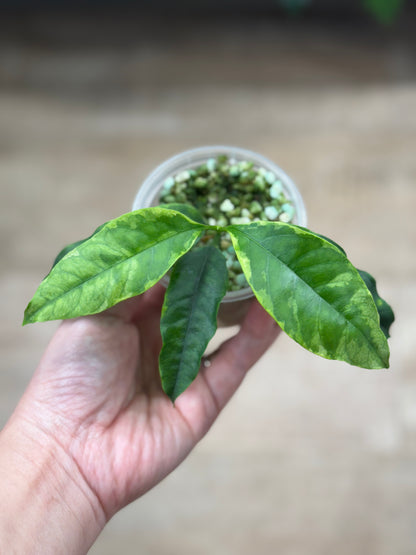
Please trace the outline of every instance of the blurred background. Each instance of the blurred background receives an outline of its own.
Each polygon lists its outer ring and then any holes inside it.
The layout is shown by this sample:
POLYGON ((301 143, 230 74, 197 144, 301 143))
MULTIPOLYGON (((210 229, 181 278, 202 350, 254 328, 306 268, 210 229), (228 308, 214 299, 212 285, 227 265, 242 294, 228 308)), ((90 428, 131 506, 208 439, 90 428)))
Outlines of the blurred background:
MULTIPOLYGON (((33 2, 0 0, 0 287, 2 314, 0 325, 0 422, 2 426, 14 409, 57 323, 20 326, 24 309, 60 247, 90 234, 98 225, 129 210, 139 185, 155 166, 181 150, 209 144, 229 144, 251 149, 271 158, 291 176, 305 198, 311 229, 334 239, 346 248, 352 263, 377 277, 380 294, 392 304, 397 318, 391 332, 391 370, 367 371, 317 358, 282 336, 253 370, 209 434, 182 466, 155 489, 115 516, 90 552, 95 555, 133 554, 166 555, 270 555, 413 555, 416 551, 416 293, 416 224, 416 2, 392 0, 273 0, 72 2, 33 2)), ((217 341, 235 330, 220 331, 217 341)))

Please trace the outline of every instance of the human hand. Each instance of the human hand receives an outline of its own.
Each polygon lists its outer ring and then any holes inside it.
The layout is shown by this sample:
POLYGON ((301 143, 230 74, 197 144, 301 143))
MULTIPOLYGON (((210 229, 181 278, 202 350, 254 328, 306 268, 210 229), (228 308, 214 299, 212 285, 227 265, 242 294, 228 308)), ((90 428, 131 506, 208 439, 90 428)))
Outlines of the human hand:
POLYGON ((121 508, 143 494, 160 481, 182 461, 207 431, 243 379, 247 371, 269 347, 279 333, 279 328, 254 300, 239 332, 223 344, 210 358, 210 365, 202 368, 194 382, 173 404, 162 391, 158 370, 158 359, 161 343, 159 327, 164 288, 158 285, 141 296, 130 299, 100 314, 65 321, 61 324, 47 349, 14 417, 29 425, 31 442, 45 443, 56 452, 57 463, 63 468, 70 468, 78 489, 88 499, 101 526, 121 508))

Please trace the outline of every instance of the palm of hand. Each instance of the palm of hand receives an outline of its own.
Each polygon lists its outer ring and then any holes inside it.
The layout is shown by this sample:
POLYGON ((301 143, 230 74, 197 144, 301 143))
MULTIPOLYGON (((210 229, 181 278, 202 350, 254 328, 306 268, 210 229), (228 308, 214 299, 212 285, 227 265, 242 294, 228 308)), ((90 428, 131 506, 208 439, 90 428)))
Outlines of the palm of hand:
POLYGON ((223 345, 213 357, 211 366, 201 371, 189 389, 177 399, 174 406, 162 391, 158 371, 158 356, 161 344, 159 326, 163 289, 156 287, 140 297, 126 301, 101 314, 64 322, 58 330, 47 350, 31 384, 31 394, 36 400, 35 412, 38 424, 75 462, 82 476, 96 496, 107 518, 156 484, 179 464, 206 432, 242 380, 247 370, 271 344, 279 329, 255 302, 239 333, 223 345))

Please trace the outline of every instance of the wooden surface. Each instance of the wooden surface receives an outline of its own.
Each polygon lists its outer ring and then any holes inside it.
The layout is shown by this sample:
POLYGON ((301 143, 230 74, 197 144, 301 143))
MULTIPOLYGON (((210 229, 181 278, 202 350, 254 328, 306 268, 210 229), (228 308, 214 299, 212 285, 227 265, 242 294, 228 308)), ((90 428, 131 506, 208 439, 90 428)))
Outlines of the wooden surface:
POLYGON ((207 144, 231 144, 255 150, 275 160, 298 184, 307 205, 310 228, 341 243, 355 264, 377 276, 380 293, 393 304, 397 319, 392 330, 390 371, 366 371, 321 359, 304 351, 286 337, 281 337, 254 369, 210 433, 186 462, 157 488, 116 516, 90 552, 94 554, 269 555, 412 555, 416 548, 416 255, 416 88, 415 43, 410 34, 356 26, 270 21, 158 21, 53 19, 43 16, 20 24, 15 22, 1 35, 0 104, 0 287, 2 302, 0 329, 0 421, 3 425, 20 397, 56 324, 20 326, 24 308, 60 247, 87 235, 104 221, 127 211, 142 180, 159 162, 184 149, 207 144))

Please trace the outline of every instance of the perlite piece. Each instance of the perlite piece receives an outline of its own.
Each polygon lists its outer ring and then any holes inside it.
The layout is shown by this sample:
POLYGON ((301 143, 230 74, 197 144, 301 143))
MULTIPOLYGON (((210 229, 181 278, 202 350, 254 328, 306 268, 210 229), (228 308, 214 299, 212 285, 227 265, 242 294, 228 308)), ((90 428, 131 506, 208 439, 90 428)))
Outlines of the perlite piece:
MULTIPOLYGON (((263 220, 291 222, 295 215, 295 209, 285 194, 283 184, 276 174, 247 160, 238 160, 221 155, 217 159, 211 158, 198 166, 186 169, 166 179, 161 190, 159 203, 179 203, 192 205, 199 211, 204 221, 210 225, 225 227, 230 224, 237 225, 263 220)), ((248 286, 245 279, 228 235, 223 233, 215 244, 224 252, 229 272, 229 290, 237 290, 248 286)), ((205 245, 212 244, 214 237, 207 233, 200 242, 205 245)))

